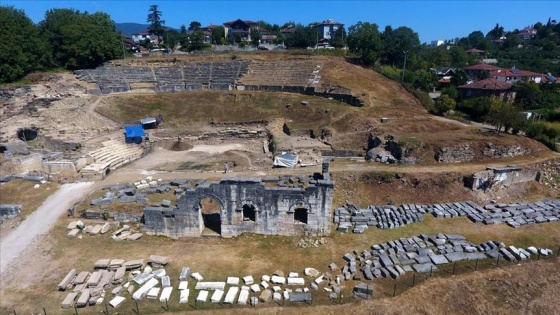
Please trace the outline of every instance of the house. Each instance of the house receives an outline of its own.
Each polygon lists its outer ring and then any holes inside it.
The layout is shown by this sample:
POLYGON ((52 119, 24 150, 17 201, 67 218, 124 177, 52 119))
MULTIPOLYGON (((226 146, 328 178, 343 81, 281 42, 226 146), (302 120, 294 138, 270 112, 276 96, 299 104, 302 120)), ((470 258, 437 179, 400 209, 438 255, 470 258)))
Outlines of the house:
POLYGON ((238 38, 241 41, 247 41, 247 42, 251 41, 251 33, 254 29, 254 31, 258 31, 259 27, 258 23, 253 21, 237 19, 237 20, 227 22, 223 23, 225 30, 225 36, 226 40, 238 38))
POLYGON ((530 27, 526 27, 518 33, 519 38, 527 40, 529 39, 533 39, 536 35, 537 34, 537 30, 533 28, 530 27))
POLYGON ((503 82, 514 83, 520 81, 533 81, 536 83, 540 83, 544 81, 545 75, 529 71, 522 70, 514 68, 508 69, 498 68, 500 69, 494 69, 489 72, 489 77, 496 79, 503 82))
POLYGON ((291 24, 286 27, 287 28, 281 29, 280 33, 281 32, 283 34, 291 34, 295 33, 297 29, 292 25, 291 24))
POLYGON ((155 45, 159 45, 159 41, 158 36, 151 34, 150 30, 145 29, 136 32, 132 34, 132 39, 134 43, 143 44, 147 38, 148 39, 149 39, 151 43, 155 45))
POLYGON ((320 23, 313 26, 317 30, 319 37, 328 40, 333 39, 337 30, 343 27, 344 24, 337 22, 336 22, 332 19, 328 19, 320 23))
POLYGON ((506 82, 501 81, 493 78, 490 78, 482 80, 469 84, 461 85, 456 88, 462 91, 462 96, 467 97, 493 96, 491 95, 497 96, 501 99, 507 101, 512 101, 515 97, 515 92, 512 92, 512 83, 506 82))
POLYGON ((500 69, 499 67, 491 65, 484 63, 481 63, 474 65, 463 68, 464 71, 471 77, 479 77, 490 72, 490 71, 500 69))

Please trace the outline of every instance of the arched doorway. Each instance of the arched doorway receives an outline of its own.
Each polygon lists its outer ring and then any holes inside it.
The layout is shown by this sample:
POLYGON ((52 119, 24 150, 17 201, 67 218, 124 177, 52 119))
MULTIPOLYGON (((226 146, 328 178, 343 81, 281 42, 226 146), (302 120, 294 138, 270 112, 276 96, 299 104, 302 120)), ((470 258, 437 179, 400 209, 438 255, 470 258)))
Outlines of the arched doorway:
POLYGON ((243 206, 243 221, 246 222, 255 222, 256 220, 256 210, 254 206, 252 205, 247 205, 247 204, 243 206))
POLYGON ((307 208, 303 207, 296 207, 294 210, 294 223, 299 224, 307 224, 308 222, 308 212, 307 208))
POLYGON ((221 235, 221 207, 219 202, 213 198, 207 197, 200 200, 200 210, 203 223, 203 226, 201 230, 201 235, 221 235))

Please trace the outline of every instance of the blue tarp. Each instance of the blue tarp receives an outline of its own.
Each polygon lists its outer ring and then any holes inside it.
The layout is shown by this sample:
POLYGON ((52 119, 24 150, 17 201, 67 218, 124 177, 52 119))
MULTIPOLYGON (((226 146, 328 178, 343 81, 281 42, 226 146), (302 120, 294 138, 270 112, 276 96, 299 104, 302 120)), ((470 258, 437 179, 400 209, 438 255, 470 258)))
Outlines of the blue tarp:
POLYGON ((137 125, 126 126, 124 127, 125 131, 125 141, 128 143, 134 142, 135 143, 140 143, 145 135, 144 131, 141 124, 135 124, 137 125))

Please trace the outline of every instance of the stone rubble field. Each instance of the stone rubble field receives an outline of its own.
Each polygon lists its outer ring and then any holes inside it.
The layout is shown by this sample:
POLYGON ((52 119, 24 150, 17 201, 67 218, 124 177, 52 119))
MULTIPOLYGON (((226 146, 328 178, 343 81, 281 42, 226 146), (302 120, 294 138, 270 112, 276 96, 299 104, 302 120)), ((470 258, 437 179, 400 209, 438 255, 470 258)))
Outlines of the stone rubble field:
POLYGON ((529 224, 560 221, 560 200, 543 200, 535 203, 491 204, 482 207, 471 201, 429 205, 403 204, 399 206, 390 205, 382 206, 372 206, 362 209, 348 201, 344 206, 335 210, 334 221, 338 226, 338 231, 345 232, 363 233, 370 225, 382 229, 391 229, 422 221, 424 214, 431 214, 437 218, 467 217, 473 222, 487 225, 504 223, 514 228, 529 224))
MULTIPOLYGON (((409 272, 430 273, 438 270, 438 266, 463 261, 471 261, 491 258, 495 260, 502 259, 513 262, 530 259, 532 255, 545 257, 554 255, 551 249, 531 247, 525 249, 512 246, 506 246, 503 242, 490 241, 477 245, 469 242, 461 235, 439 233, 435 235, 428 235, 422 234, 418 236, 390 241, 385 243, 372 245, 370 249, 348 253, 343 256, 345 263, 340 270, 345 280, 359 279, 363 276, 367 281, 382 277, 395 279, 409 272)), ((329 267, 332 271, 340 268, 333 262, 329 267)))
MULTIPOLYGON (((323 286, 323 291, 331 293, 331 298, 336 298, 343 288, 341 275, 334 277, 327 272, 323 274, 314 268, 305 268, 302 274, 293 271, 286 274, 279 269, 268 275, 263 275, 259 278, 252 275, 236 276, 230 276, 224 280, 206 279, 200 272, 191 272, 190 267, 183 267, 175 285, 165 268, 170 262, 169 257, 151 255, 145 264, 143 259, 139 259, 126 261, 121 259, 99 259, 93 265, 94 271, 83 271, 79 272, 75 269, 70 270, 57 286, 58 290, 67 292, 60 305, 64 309, 75 307, 81 308, 90 305, 101 305, 107 301, 114 309, 128 299, 137 301, 145 299, 150 300, 158 300, 162 303, 178 298, 179 303, 217 303, 245 305, 249 304, 255 306, 260 303, 289 301, 294 302, 312 302, 311 290, 318 290, 323 286)), ((357 294, 369 288, 372 294, 373 287, 367 284, 365 288, 354 289, 357 294)))

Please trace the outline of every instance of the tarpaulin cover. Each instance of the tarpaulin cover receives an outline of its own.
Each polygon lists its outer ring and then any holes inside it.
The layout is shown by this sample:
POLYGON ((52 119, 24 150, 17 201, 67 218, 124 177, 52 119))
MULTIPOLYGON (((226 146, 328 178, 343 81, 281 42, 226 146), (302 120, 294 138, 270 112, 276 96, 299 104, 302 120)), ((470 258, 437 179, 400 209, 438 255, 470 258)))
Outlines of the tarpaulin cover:
POLYGON ((274 162, 274 166, 284 167, 288 167, 292 168, 295 167, 298 161, 298 157, 299 156, 288 153, 283 154, 275 157, 274 162))
POLYGON ((145 137, 145 134, 141 124, 135 124, 137 125, 126 126, 124 127, 125 131, 125 139, 127 143, 131 142, 135 142, 137 143, 141 142, 143 137, 145 137))

